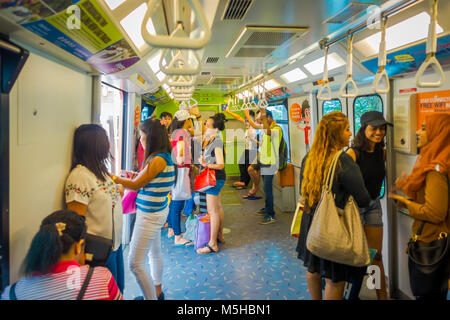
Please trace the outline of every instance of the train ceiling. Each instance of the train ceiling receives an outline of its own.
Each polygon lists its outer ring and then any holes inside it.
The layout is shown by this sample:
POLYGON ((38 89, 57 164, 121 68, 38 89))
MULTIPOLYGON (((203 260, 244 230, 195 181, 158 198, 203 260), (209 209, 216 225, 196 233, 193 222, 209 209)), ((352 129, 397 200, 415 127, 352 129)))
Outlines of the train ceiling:
MULTIPOLYGON (((388 19, 388 25, 397 24, 401 21, 428 11, 428 1, 394 0, 314 0, 202 0, 202 4, 212 33, 211 41, 200 52, 202 68, 196 83, 197 90, 218 90, 229 92, 241 87, 245 80, 275 69, 291 58, 300 55, 298 60, 271 73, 270 77, 293 93, 314 89, 312 83, 322 78, 319 62, 319 73, 311 72, 306 66, 323 57, 323 53, 319 48, 308 50, 323 38, 343 34, 357 20, 365 17, 369 10, 406 3, 415 3, 388 19), (293 82, 286 80, 286 72, 298 69, 307 76, 293 82)), ((148 1, 134 0, 54 0, 8 1, 2 0, 0 4, 0 31, 19 44, 30 48, 78 70, 94 74, 101 74, 128 90, 140 93, 156 92, 164 81, 162 72, 154 72, 149 61, 158 55, 158 51, 137 41, 136 36, 125 30, 121 21, 134 9, 144 5, 148 1), (69 30, 65 23, 70 15, 65 10, 74 3, 81 9, 82 28, 78 30, 69 30)), ((354 79, 363 81, 372 77, 377 68, 377 48, 374 53, 363 40, 377 33, 376 29, 367 28, 357 33, 354 40, 354 79)), ((388 52, 388 73, 395 74, 415 71, 424 55, 425 43, 423 38, 394 49, 388 52), (412 53, 404 48, 413 48, 412 53)), ((450 1, 440 0, 438 22, 441 29, 437 58, 444 64, 449 64, 449 53, 450 1)), ((154 28, 159 33, 170 33, 173 28, 172 24, 173 0, 162 0, 164 5, 154 20, 154 28)), ((338 80, 345 77, 346 41, 342 41, 331 46, 330 51, 338 66, 329 73, 338 80)), ((139 21, 139 16, 130 16, 129 20, 139 21)), ((189 21, 189 12, 184 11, 189 21)))

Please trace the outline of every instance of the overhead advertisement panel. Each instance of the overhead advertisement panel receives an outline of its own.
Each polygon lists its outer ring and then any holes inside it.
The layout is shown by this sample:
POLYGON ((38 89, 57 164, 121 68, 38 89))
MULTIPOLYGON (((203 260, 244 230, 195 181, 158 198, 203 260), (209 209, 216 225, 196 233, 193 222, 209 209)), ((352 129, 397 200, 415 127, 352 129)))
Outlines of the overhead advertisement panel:
POLYGON ((82 60, 87 62, 100 71, 107 74, 122 71, 140 60, 137 55, 110 19, 102 10, 95 0, 46 0, 36 1, 8 1, 0 4, 0 14, 51 42, 82 60))

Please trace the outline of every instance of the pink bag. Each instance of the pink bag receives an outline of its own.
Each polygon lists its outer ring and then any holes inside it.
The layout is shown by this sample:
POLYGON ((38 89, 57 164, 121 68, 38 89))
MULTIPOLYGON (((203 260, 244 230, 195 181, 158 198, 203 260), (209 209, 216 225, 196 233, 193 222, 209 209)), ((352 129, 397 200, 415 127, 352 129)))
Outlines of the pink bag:
POLYGON ((128 191, 125 195, 122 200, 123 213, 126 214, 131 213, 135 213, 136 211, 136 203, 137 191, 128 191))

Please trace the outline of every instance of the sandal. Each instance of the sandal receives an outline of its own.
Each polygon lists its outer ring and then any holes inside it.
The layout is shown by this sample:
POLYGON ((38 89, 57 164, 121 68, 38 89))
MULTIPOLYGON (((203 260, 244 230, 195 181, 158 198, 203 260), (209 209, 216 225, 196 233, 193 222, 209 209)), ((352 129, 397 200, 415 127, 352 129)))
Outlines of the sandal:
POLYGON ((187 240, 186 242, 179 244, 175 244, 176 247, 186 247, 190 246, 194 244, 194 242, 190 240, 187 240))
POLYGON ((209 244, 206 244, 204 247, 197 249, 197 252, 199 254, 205 254, 215 253, 219 252, 215 250, 210 247, 209 244), (198 250, 200 250, 204 248, 208 248, 209 250, 209 252, 199 252, 198 250))
POLYGON ((243 196, 244 199, 252 198, 256 197, 256 194, 251 193, 249 192, 248 194, 243 196))

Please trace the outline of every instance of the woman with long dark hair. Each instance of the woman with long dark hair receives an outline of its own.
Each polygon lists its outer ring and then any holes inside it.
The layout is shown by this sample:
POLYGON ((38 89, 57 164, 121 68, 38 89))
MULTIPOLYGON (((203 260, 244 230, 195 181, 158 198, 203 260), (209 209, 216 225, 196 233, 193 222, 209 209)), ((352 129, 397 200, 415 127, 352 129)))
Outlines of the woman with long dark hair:
POLYGON ((161 248, 161 230, 167 218, 169 209, 167 196, 175 181, 175 171, 171 156, 171 146, 166 128, 157 119, 147 119, 139 125, 141 140, 145 150, 145 161, 142 171, 133 179, 127 179, 114 176, 112 177, 115 182, 121 184, 126 188, 138 191, 136 202, 136 220, 130 245, 129 262, 130 269, 133 273, 143 293, 146 300, 164 300, 162 288, 163 262, 161 248), (149 263, 146 261, 149 256, 149 263))
MULTIPOLYGON (((421 129, 417 131, 418 142, 417 146, 421 150, 410 175, 404 175, 396 180, 396 187, 402 191, 407 197, 395 194, 390 192, 388 197, 394 199, 397 206, 407 208, 409 214, 414 220, 412 227, 412 232, 418 243, 427 244, 443 238, 447 238, 447 244, 450 231, 450 207, 449 190, 450 168, 450 114, 435 114, 426 117, 421 129)), ((441 301, 446 299, 450 274, 450 261, 448 247, 446 255, 443 259, 443 265, 439 276, 440 282, 422 294, 415 297, 419 300, 441 301)), ((421 286, 417 279, 410 273, 410 281, 417 286, 421 286)), ((423 278, 420 280, 428 282, 437 275, 430 271, 428 279, 423 278)), ((433 249, 430 245, 429 250, 438 250, 437 245, 433 249)))
MULTIPOLYGON (((183 173, 181 169, 186 168, 192 171, 191 150, 191 136, 188 130, 192 129, 193 125, 192 119, 196 118, 186 110, 180 110, 175 113, 174 119, 171 124, 171 128, 172 136, 171 143, 174 156, 172 160, 176 161, 177 178, 183 173)), ((174 237, 174 242, 176 246, 189 246, 193 245, 193 242, 182 237, 181 228, 181 212, 187 205, 185 200, 177 200, 177 194, 175 194, 175 190, 172 190, 172 198, 169 206, 168 227, 168 238, 174 237)), ((187 212, 189 215, 193 212, 187 212)), ((189 206, 192 210, 192 206, 189 206)), ((191 197, 191 202, 193 201, 191 197)))
MULTIPOLYGON (((363 177, 365 186, 370 194, 371 201, 368 207, 363 208, 359 208, 362 223, 363 223, 369 247, 378 250, 373 259, 373 264, 379 267, 381 276, 380 283, 380 288, 376 290, 377 296, 379 300, 387 300, 386 284, 384 274, 385 274, 382 259, 382 249, 383 231, 382 210, 379 197, 386 170, 385 165, 386 151, 384 147, 384 140, 386 133, 387 125, 393 125, 384 119, 383 114, 377 111, 367 111, 361 117, 361 126, 356 135, 356 136, 347 152, 359 166, 363 177)), ((363 278, 361 277, 352 281, 352 287, 349 299, 356 299, 357 301, 363 278)))
MULTIPOLYGON (((335 155, 343 148, 348 145, 351 134, 347 117, 339 111, 335 111, 323 116, 316 131, 314 141, 310 151, 303 160, 300 177, 301 193, 305 206, 297 248, 298 258, 302 260, 304 265, 307 269, 307 279, 310 295, 313 300, 322 300, 322 278, 325 278, 325 300, 342 300, 345 282, 352 276, 357 276, 365 273, 365 268, 355 267, 330 261, 314 255, 306 248, 306 240, 310 225, 307 221, 311 222, 312 218, 321 198, 322 190, 325 184, 328 170, 335 155)), ((342 210, 345 206, 351 194, 358 205, 364 207, 370 203, 370 197, 365 187, 359 168, 348 154, 342 153, 339 158, 332 188, 332 192, 335 197, 336 206, 342 210)))
POLYGON ((66 181, 65 190, 65 199, 68 209, 86 217, 86 223, 90 234, 113 240, 113 247, 106 265, 113 275, 121 291, 124 291, 124 266, 121 241, 122 237, 123 212, 119 186, 115 184, 108 174, 107 164, 110 160, 110 145, 106 132, 101 126, 94 124, 83 124, 76 129, 74 135, 71 171, 66 181))
POLYGON ((43 220, 39 229, 33 239, 23 262, 21 270, 25 277, 5 289, 1 300, 121 300, 122 296, 112 275, 107 268, 101 267, 90 268, 88 265, 84 265, 84 250, 87 227, 84 217, 72 211, 62 210, 51 214, 43 220), (84 294, 80 293, 84 284, 86 290, 84 294))

